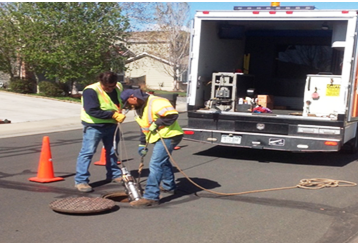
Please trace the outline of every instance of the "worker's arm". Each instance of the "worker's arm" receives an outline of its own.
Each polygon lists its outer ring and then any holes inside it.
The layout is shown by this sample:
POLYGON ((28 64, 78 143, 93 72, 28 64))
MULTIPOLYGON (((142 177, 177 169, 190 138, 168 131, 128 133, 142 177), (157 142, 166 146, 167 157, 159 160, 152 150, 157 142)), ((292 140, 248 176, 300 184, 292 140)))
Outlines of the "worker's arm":
POLYGON ((140 145, 146 145, 146 139, 145 135, 141 130, 140 132, 140 145))
POLYGON ((140 143, 138 147, 138 154, 142 157, 143 157, 147 154, 148 150, 148 148, 146 148, 147 144, 146 143, 146 139, 145 135, 141 130, 140 133, 140 143))
POLYGON ((169 126, 173 124, 178 118, 179 115, 177 114, 170 114, 164 117, 159 117, 155 122, 158 127, 161 126, 169 126))
POLYGON ((101 110, 100 105, 97 94, 93 89, 88 88, 84 90, 82 96, 84 109, 88 115, 98 118, 107 119, 112 117, 114 113, 113 111, 107 111, 101 110))
POLYGON ((174 123, 177 119, 178 118, 178 114, 169 114, 169 115, 158 118, 154 123, 153 121, 149 128, 149 131, 154 132, 156 131, 158 127, 163 126, 169 126, 174 123))

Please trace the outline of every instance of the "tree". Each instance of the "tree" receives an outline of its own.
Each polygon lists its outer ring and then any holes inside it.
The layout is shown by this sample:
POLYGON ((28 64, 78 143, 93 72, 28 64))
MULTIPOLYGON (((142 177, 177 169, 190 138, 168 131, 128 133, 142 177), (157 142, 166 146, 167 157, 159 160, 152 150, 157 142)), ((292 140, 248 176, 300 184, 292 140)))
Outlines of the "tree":
MULTIPOLYGON (((19 49, 19 54, 34 74, 44 74, 46 78, 57 80, 63 82, 70 81, 72 86, 73 81, 84 82, 88 80, 92 82, 96 75, 106 70, 112 70, 116 72, 121 72, 124 68, 124 57, 119 54, 124 48, 123 43, 129 24, 127 18, 121 14, 121 10, 117 3, 110 2, 22 2, 20 3, 10 3, 6 4, 7 8, 11 11, 12 17, 18 24, 21 49, 19 49)), ((37 75, 36 79, 38 83, 37 75)))
POLYGON ((19 48, 18 35, 18 29, 7 10, 3 7, 3 3, 1 3, 0 12, 0 27, 1 25, 0 34, 1 35, 0 42, 0 71, 8 75, 12 78, 14 78, 16 71, 16 67, 17 49, 19 48))
MULTIPOLYGON (((177 83, 180 76, 187 71, 187 64, 189 52, 190 34, 188 31, 190 22, 189 17, 189 5, 185 2, 156 2, 152 3, 122 3, 122 6, 126 8, 126 13, 134 25, 144 27, 143 31, 149 31, 148 35, 146 35, 148 45, 150 48, 149 52, 168 61, 170 65, 170 69, 168 69, 163 65, 165 72, 173 78, 174 89, 177 89, 177 83)), ((138 30, 136 27, 134 30, 138 30)))
POLYGON ((155 26, 155 20, 154 16, 157 3, 155 2, 121 2, 117 3, 120 5, 121 9, 123 9, 123 13, 130 21, 131 22, 130 29, 131 32, 153 30, 153 26, 155 26))
MULTIPOLYGON (((183 2, 171 3, 158 3, 156 10, 156 16, 157 22, 161 31, 163 31, 167 41, 168 41, 167 50, 168 51, 163 53, 168 55, 164 58, 172 64, 172 69, 166 70, 167 74, 171 75, 173 79, 174 90, 177 90, 177 83, 179 78, 183 73, 187 71, 187 62, 189 51, 190 34, 185 30, 189 30, 189 4, 183 2)), ((161 45, 163 49, 165 46, 161 45)))

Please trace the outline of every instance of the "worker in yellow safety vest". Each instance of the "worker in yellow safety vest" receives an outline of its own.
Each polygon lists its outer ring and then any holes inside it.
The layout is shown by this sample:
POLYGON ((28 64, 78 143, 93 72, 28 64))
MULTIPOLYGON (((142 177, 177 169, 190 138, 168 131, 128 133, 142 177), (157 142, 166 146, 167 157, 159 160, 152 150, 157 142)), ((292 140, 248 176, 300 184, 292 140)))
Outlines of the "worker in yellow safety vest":
POLYGON ((179 114, 168 99, 157 96, 147 94, 140 89, 126 89, 121 95, 122 102, 135 109, 136 115, 135 119, 141 129, 140 144, 138 148, 139 155, 143 157, 147 154, 146 142, 154 144, 152 155, 149 164, 149 172, 143 197, 138 200, 130 202, 130 205, 134 207, 145 207, 159 204, 160 191, 172 193, 176 190, 176 185, 174 177, 173 167, 169 159, 169 156, 163 144, 171 154, 175 146, 179 144, 183 137, 183 131, 177 121, 179 114), (164 142, 161 141, 161 136, 164 142))
MULTIPOLYGON (((106 166, 106 180, 121 183, 121 179, 122 173, 117 164, 117 158, 113 143, 115 131, 117 127, 117 123, 122 123, 126 117, 122 113, 122 103, 120 96, 123 90, 122 85, 118 82, 118 74, 109 71, 99 74, 99 82, 89 85, 83 90, 81 101, 82 105, 81 119, 83 126, 83 138, 82 147, 79 153, 77 160, 75 180, 75 187, 82 192, 89 192, 93 190, 89 183, 89 167, 94 154, 100 141, 102 141, 105 152, 106 166)), ((118 135, 116 138, 116 145, 119 141, 118 135)))

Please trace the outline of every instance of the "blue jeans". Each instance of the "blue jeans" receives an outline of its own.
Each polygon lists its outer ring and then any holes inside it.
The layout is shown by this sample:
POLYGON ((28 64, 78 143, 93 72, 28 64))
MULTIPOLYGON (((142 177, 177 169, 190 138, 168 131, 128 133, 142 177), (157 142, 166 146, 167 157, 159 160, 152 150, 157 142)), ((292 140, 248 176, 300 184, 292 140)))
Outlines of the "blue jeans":
MULTIPOLYGON (((176 186, 174 176, 173 167, 170 161, 169 155, 165 149, 162 141, 158 139, 158 141, 154 143, 153 153, 152 154, 149 165, 149 177, 148 175, 145 191, 143 197, 146 199, 155 200, 159 200, 160 191, 159 187, 161 182, 163 188, 167 190, 172 190, 176 189, 176 186)), ((175 146, 179 144, 183 136, 179 135, 172 138, 164 139, 165 144, 171 154, 175 146)))
MULTIPOLYGON (((75 184, 84 183, 89 183, 89 175, 90 177, 89 168, 93 155, 95 154, 98 144, 102 140, 106 153, 106 172, 107 170, 106 179, 111 180, 119 177, 123 174, 117 164, 117 158, 113 146, 114 135, 117 125, 113 124, 103 127, 84 127, 83 132, 83 138, 82 147, 79 154, 77 160, 75 180, 75 184)), ((118 134, 116 137, 116 144, 118 144, 119 140, 118 134)))

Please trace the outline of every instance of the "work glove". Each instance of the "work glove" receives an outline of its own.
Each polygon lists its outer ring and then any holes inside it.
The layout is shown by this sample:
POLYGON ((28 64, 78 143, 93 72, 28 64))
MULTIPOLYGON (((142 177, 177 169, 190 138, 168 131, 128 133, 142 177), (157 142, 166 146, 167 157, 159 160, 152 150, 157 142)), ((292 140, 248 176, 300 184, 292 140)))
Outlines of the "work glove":
POLYGON ((154 132, 157 128, 157 124, 154 122, 150 125, 149 130, 149 131, 154 132))
POLYGON ((121 123, 125 120, 126 116, 123 114, 116 112, 115 111, 112 117, 114 119, 118 122, 121 123))
POLYGON ((142 157, 143 157, 147 154, 148 150, 149 149, 144 146, 146 145, 139 145, 138 150, 138 154, 142 157))

